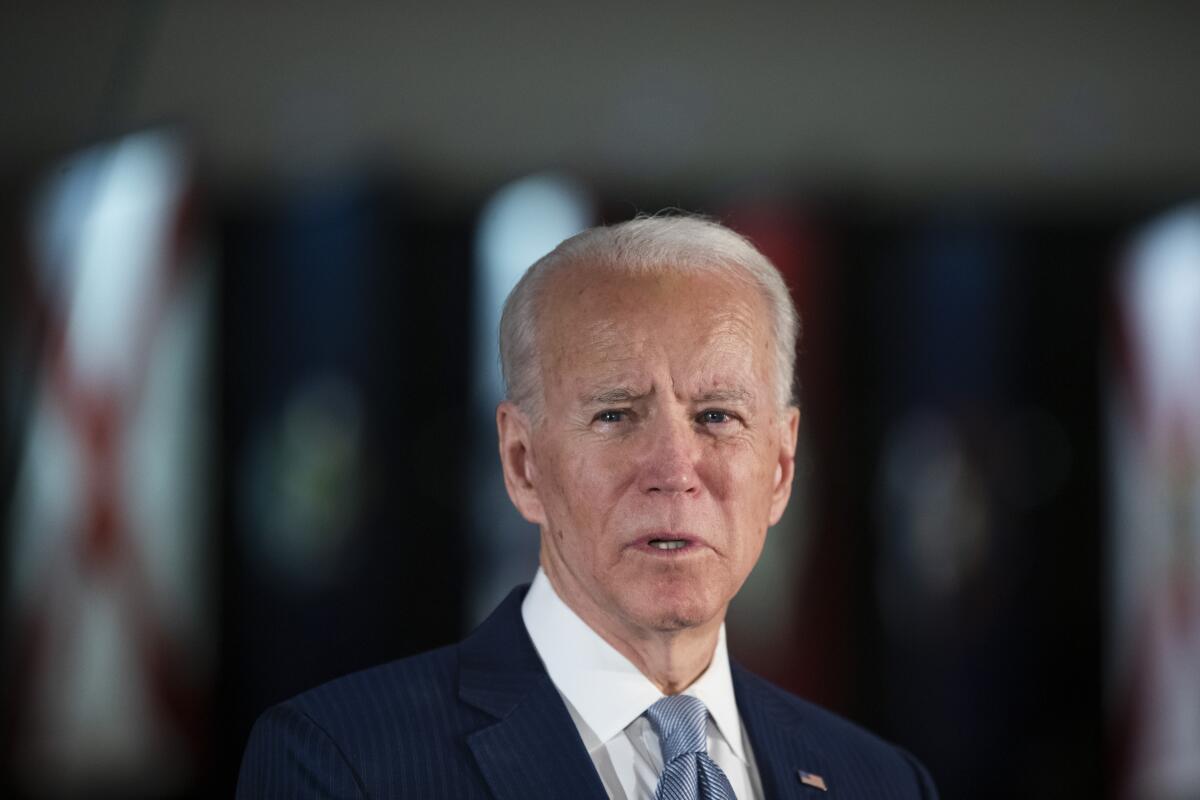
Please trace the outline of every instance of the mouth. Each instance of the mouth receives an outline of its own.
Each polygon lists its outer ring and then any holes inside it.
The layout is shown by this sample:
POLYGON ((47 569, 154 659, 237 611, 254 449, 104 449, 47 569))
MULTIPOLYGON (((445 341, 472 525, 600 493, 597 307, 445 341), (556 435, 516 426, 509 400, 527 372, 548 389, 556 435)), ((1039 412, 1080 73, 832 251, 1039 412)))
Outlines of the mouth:
POLYGON ((651 539, 648 543, 650 546, 660 550, 674 550, 683 548, 689 545, 687 541, 680 539, 651 539))
POLYGON ((700 538, 687 533, 665 532, 658 532, 641 537, 630 544, 636 549, 644 552, 673 555, 685 553, 703 548, 706 543, 700 538))

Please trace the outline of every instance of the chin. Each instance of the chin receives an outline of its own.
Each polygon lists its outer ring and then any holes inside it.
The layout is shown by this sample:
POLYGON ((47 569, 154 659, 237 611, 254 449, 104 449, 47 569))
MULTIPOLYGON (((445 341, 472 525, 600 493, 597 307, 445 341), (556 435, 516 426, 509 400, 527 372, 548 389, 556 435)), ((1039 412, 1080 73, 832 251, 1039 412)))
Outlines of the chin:
POLYGON ((643 598, 638 608, 630 609, 632 617, 637 620, 646 628, 662 632, 671 632, 691 629, 708 623, 720 616, 725 604, 719 602, 704 590, 694 590, 681 592, 677 589, 669 592, 653 592, 643 598))
POLYGON ((707 618, 694 615, 674 614, 669 614, 650 621, 648 627, 659 632, 677 632, 695 628, 706 622, 707 618))

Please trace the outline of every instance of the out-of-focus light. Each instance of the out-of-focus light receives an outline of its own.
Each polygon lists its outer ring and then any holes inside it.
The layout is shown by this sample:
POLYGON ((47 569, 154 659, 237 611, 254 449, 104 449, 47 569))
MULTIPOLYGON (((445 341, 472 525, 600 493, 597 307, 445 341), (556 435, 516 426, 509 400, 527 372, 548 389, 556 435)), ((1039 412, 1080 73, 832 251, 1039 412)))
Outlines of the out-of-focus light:
POLYGON ((520 179, 500 189, 487 203, 480 218, 476 247, 477 292, 474 304, 478 335, 474 347, 476 368, 474 374, 479 398, 489 419, 496 403, 503 397, 503 385, 498 362, 498 332, 503 303, 526 269, 562 241, 592 224, 593 204, 589 194, 573 179, 558 174, 537 174, 520 179))
POLYGON ((572 178, 556 174, 539 174, 522 178, 502 188, 488 201, 481 215, 476 243, 476 292, 473 305, 477 332, 473 346, 473 473, 472 552, 475 556, 472 581, 474 596, 470 604, 475 621, 482 618, 515 584, 530 580, 536 567, 537 537, 510 505, 496 457, 494 410, 505 394, 498 358, 498 331, 504 301, 525 270, 564 239, 591 225, 594 217, 593 202, 588 192, 572 178))
POLYGON ((1142 373, 1148 404, 1146 419, 1154 423, 1171 424, 1172 417, 1178 416, 1183 426, 1177 433, 1196 438, 1195 445, 1200 446, 1200 355, 1200 210, 1200 206, 1176 212, 1151 227, 1134 246, 1129 269, 1123 274, 1122 287, 1130 317, 1133 342, 1142 373))
POLYGON ((1109 583, 1108 713, 1115 751, 1125 755, 1117 797, 1200 797, 1200 587, 1200 206, 1179 210, 1150 225, 1135 241, 1117 283, 1118 337, 1124 345, 1110 357, 1113 379, 1107 391, 1111 501, 1109 583))
POLYGON ((257 430, 242 487, 255 554, 264 568, 282 572, 290 581, 303 586, 333 582, 341 573, 344 552, 354 524, 359 518, 362 476, 362 399, 356 383, 334 372, 314 375, 291 393, 278 420, 257 430))
POLYGON ((9 695, 17 782, 26 790, 57 795, 85 792, 98 783, 134 794, 173 793, 192 780, 202 748, 204 702, 213 652, 208 537, 206 366, 212 291, 203 251, 184 223, 191 178, 187 148, 168 132, 150 131, 94 147, 63 162, 35 200, 30 221, 33 312, 43 333, 28 380, 30 401, 13 494, 6 622, 11 623, 9 695))
POLYGON ((994 532, 990 520, 992 513, 986 492, 986 477, 950 418, 927 410, 913 413, 891 431, 885 446, 880 493, 880 518, 887 521, 882 556, 877 564, 882 617, 896 635, 902 635, 916 624, 939 622, 952 606, 945 601, 958 595, 984 568, 994 532))
POLYGON ((91 151, 80 158, 79 169, 69 168, 47 197, 48 213, 37 240, 44 248, 37 263, 47 279, 42 282, 57 302, 66 305, 68 356, 86 381, 125 381, 139 354, 128 345, 139 338, 138 326, 146 323, 144 309, 167 276, 158 268, 175 230, 163 221, 171 219, 180 200, 184 168, 181 147, 175 140, 161 134, 145 133, 114 144, 106 156, 91 151))

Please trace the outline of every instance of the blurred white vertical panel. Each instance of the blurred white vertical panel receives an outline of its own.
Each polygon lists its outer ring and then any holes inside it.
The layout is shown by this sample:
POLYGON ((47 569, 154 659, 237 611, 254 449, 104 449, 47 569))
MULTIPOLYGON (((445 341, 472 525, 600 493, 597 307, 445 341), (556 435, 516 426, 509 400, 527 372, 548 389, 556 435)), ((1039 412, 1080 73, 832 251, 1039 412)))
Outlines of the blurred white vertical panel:
POLYGON ((594 223, 594 205, 591 195, 578 183, 566 176, 548 173, 528 176, 506 185, 488 200, 480 217, 475 252, 476 275, 474 304, 476 339, 473 345, 473 375, 471 483, 472 554, 470 607, 473 621, 481 619, 514 585, 531 580, 537 562, 538 533, 519 516, 508 500, 498 460, 494 419, 496 405, 503 399, 504 391, 498 356, 498 331, 504 301, 526 269, 562 241, 594 223))
POLYGON ((13 716, 13 760, 18 782, 33 793, 70 794, 102 787, 136 793, 178 791, 194 780, 204 727, 202 717, 214 654, 208 514, 209 506, 208 348, 214 290, 205 255, 191 228, 192 179, 186 146, 167 132, 148 131, 92 148, 62 164, 33 205, 29 317, 42 326, 27 390, 30 401, 12 503, 6 621, 11 623, 9 707, 13 716))
POLYGON ((1181 209, 1150 226, 1135 240, 1117 282, 1117 346, 1110 355, 1111 375, 1107 398, 1109 443, 1111 532, 1109 573, 1110 651, 1108 655, 1108 706, 1115 747, 1125 765, 1123 797, 1164 798, 1200 797, 1200 206, 1181 209))

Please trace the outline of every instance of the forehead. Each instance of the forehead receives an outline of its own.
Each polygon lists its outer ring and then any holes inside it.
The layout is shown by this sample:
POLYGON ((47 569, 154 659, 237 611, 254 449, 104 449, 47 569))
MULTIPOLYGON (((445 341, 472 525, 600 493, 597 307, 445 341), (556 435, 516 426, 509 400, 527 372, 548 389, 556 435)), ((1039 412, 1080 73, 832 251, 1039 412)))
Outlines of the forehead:
POLYGON ((634 382, 646 380, 645 370, 654 363, 667 362, 688 382, 711 384, 754 384, 766 381, 771 345, 767 302, 755 288, 726 276, 707 272, 636 274, 601 268, 591 268, 555 274, 548 281, 541 310, 541 364, 547 390, 563 382, 634 382))

